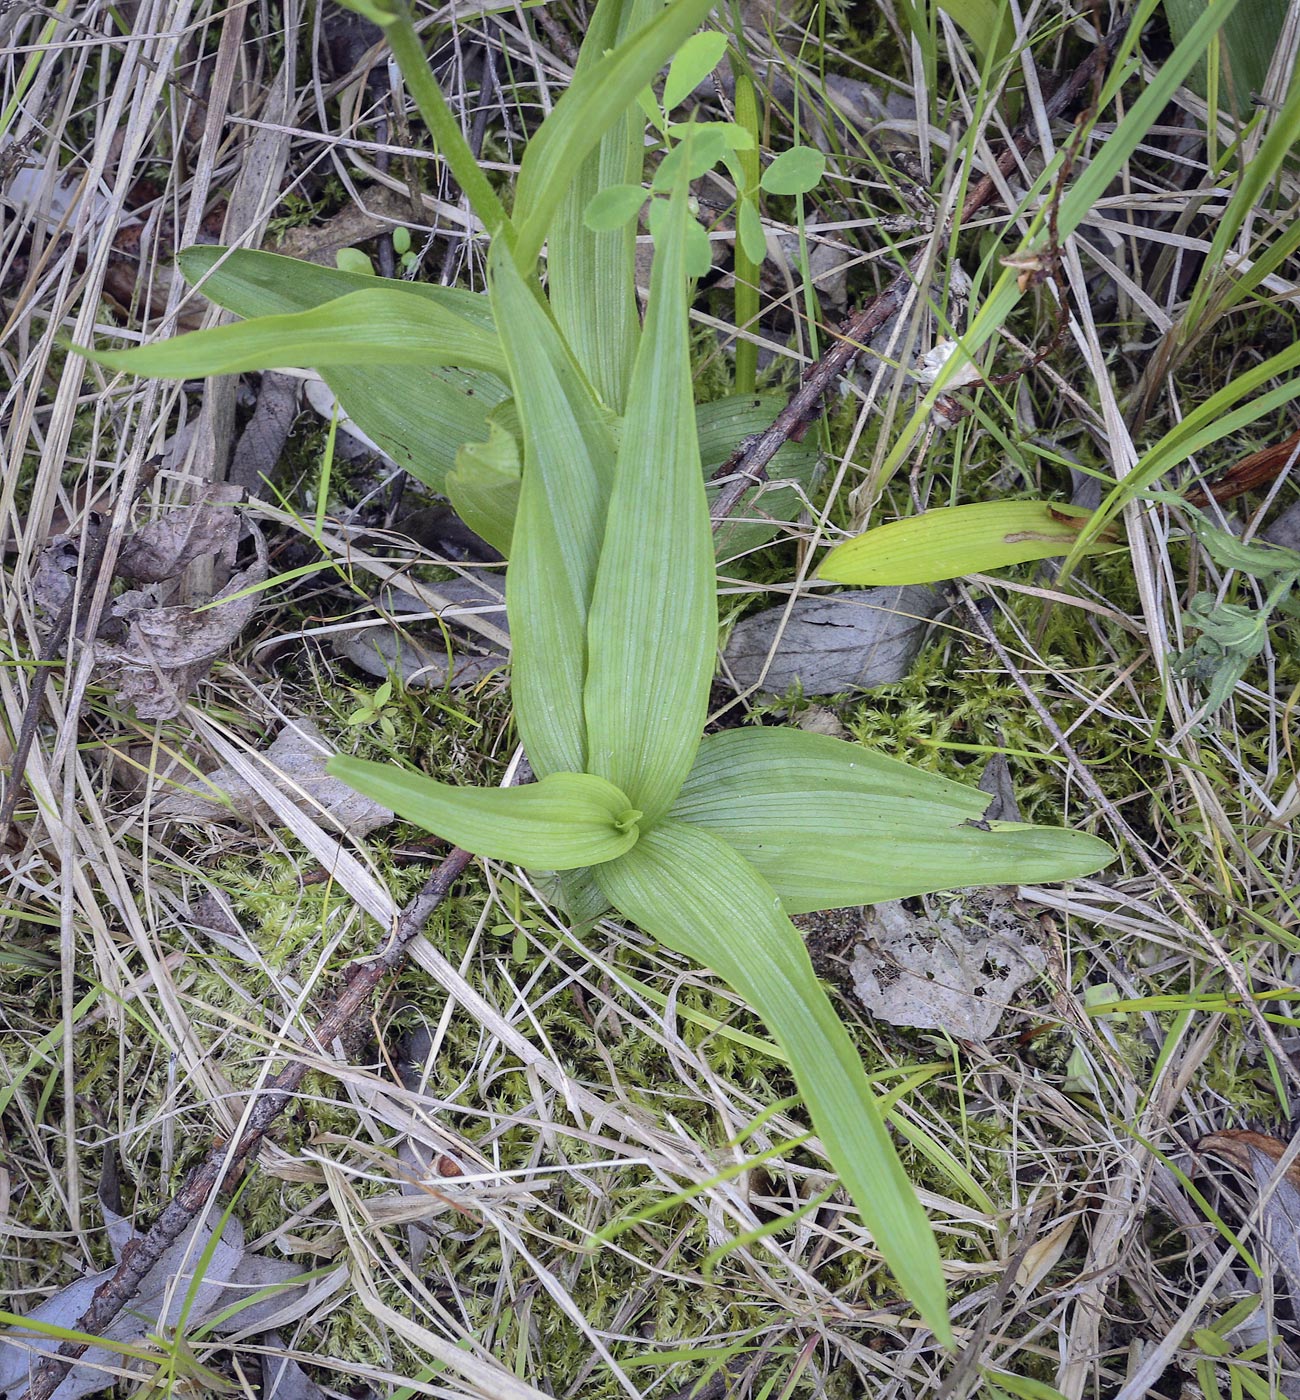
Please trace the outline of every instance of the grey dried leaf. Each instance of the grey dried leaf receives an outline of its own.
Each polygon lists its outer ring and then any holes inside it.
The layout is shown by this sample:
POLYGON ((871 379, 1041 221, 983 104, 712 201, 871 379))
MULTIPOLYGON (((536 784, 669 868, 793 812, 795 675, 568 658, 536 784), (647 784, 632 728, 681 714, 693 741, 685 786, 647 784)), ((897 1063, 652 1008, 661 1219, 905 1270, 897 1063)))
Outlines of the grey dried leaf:
POLYGON ((151 590, 131 590, 114 601, 110 615, 125 628, 125 640, 119 644, 100 644, 96 658, 103 668, 117 668, 113 678, 121 704, 134 707, 141 719, 169 719, 179 713, 197 682, 205 676, 215 660, 238 638, 258 607, 260 596, 257 592, 240 595, 264 581, 267 575, 267 554, 260 532, 254 531, 258 559, 239 573, 203 608, 184 606, 160 607, 151 590))
POLYGON ((747 691, 761 682, 761 694, 780 697, 798 683, 805 695, 828 695, 896 682, 906 676, 920 648, 928 623, 946 607, 942 594, 926 586, 910 585, 814 596, 798 600, 786 618, 784 608, 774 608, 742 620, 733 631, 723 657, 737 688, 747 691))
MULTIPOLYGON (((448 645, 447 637, 436 621, 400 627, 387 621, 334 635, 334 652, 367 674, 381 680, 397 675, 405 686, 415 688, 470 687, 504 666, 507 657, 490 648, 487 655, 471 655, 448 645)), ((437 592, 450 603, 439 615, 455 629, 457 612, 469 610, 487 613, 500 628, 508 631, 502 592, 490 582, 451 578, 436 585, 437 592)), ((385 595, 379 604, 387 615, 415 612, 428 613, 423 604, 408 595, 395 591, 385 595)))
MULTIPOLYGON (((197 1222, 174 1243, 145 1277, 129 1309, 124 1309, 105 1331, 106 1339, 132 1346, 146 1345, 149 1334, 181 1325, 193 1329, 262 1288, 282 1284, 303 1272, 290 1263, 245 1253, 242 1225, 231 1217, 210 1250, 212 1230, 208 1224, 197 1222), (202 1266, 202 1279, 192 1290, 188 1283, 202 1266)), ((0 1334, 0 1396, 16 1395, 27 1388, 30 1373, 40 1357, 56 1352, 61 1339, 44 1337, 33 1329, 0 1334)), ((73 1400, 105 1390, 117 1382, 112 1370, 135 1364, 109 1348, 91 1346, 58 1386, 52 1400, 73 1400)), ((45 1300, 26 1316, 31 1323, 72 1329, 90 1304, 96 1289, 115 1272, 111 1269, 81 1278, 45 1300)), ((216 1327, 219 1333, 243 1330, 260 1318, 284 1312, 306 1290, 300 1286, 280 1287, 274 1296, 240 1311, 216 1327)), ((115 1258, 136 1235, 129 1223, 105 1206, 105 1217, 115 1258)), ((283 1390, 284 1397, 320 1397, 322 1393, 299 1373, 311 1390, 283 1390)))
MULTIPOLYGON (((359 838, 393 821, 393 813, 325 773, 325 763, 335 750, 312 722, 303 720, 284 727, 264 755, 275 785, 316 821, 324 814, 348 834, 359 838)), ((221 766, 206 776, 207 791, 199 791, 197 782, 185 790, 171 791, 154 805, 158 816, 184 821, 209 822, 239 819, 250 822, 264 820, 275 823, 275 815, 245 780, 230 767, 221 766)))
POLYGON ((73 593, 80 554, 80 542, 78 537, 70 534, 61 534, 51 537, 40 553, 32 579, 32 597, 38 612, 51 622, 59 616, 73 593))
POLYGON ((995 753, 988 761, 978 783, 979 789, 989 795, 991 800, 983 815, 985 821, 998 821, 1019 822, 1023 820, 1018 805, 1008 761, 1005 754, 995 753))
POLYGON ((1260 537, 1268 543, 1294 550, 1300 551, 1300 502, 1294 502, 1288 507, 1260 533, 1260 537))
POLYGON ((172 510, 135 531, 125 540, 119 552, 115 570, 116 575, 128 582, 138 584, 158 583, 179 576, 193 560, 209 555, 223 555, 231 564, 241 528, 240 514, 236 506, 237 492, 221 486, 212 486, 208 499, 172 510))
POLYGON ((854 988, 865 1009, 891 1024, 922 1028, 941 1028, 960 1040, 983 1041, 994 1033, 1003 1012, 1019 988, 1045 968, 1047 958, 1042 948, 1026 936, 1024 923, 1004 897, 992 892, 967 891, 939 917, 917 917, 897 901, 886 901, 863 911, 865 941, 856 945, 850 967, 854 988))

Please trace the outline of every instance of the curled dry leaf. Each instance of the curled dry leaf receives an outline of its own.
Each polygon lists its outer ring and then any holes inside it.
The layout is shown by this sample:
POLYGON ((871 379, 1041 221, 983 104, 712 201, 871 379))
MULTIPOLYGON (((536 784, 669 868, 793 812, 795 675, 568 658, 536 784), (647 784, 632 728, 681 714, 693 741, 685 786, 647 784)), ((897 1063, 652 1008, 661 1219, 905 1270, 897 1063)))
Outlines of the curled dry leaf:
POLYGON ((798 600, 787 616, 783 606, 743 619, 733 631, 725 651, 725 662, 738 689, 748 690, 761 684, 763 694, 781 696, 798 683, 805 695, 827 695, 893 683, 906 676, 920 648, 928 623, 946 607, 942 594, 928 587, 902 586, 812 596, 798 600))
MULTIPOLYGON (((1300 1317, 1300 1162, 1292 1162, 1265 1202, 1263 1208, 1264 1235, 1276 1266, 1283 1275, 1295 1315, 1300 1317)), ((1247 1130, 1224 1130, 1204 1136, 1195 1144, 1198 1152, 1211 1155, 1229 1163, 1251 1182, 1256 1192, 1262 1193, 1269 1185, 1287 1144, 1274 1137, 1247 1130)))
POLYGON ((1008 898, 995 891, 964 891, 941 916, 919 917, 908 912, 900 901, 887 901, 864 910, 864 939, 854 950, 851 967, 854 989, 866 1010, 893 1025, 942 1029, 961 1040, 983 1041, 993 1034, 1004 1011, 1020 987, 1045 969, 1046 952, 1025 933, 1025 922, 1013 909, 1008 898))
MULTIPOLYGON (((218 1334, 242 1333, 295 1319, 314 1305, 305 1286, 291 1284, 304 1270, 287 1261, 246 1253, 240 1221, 230 1217, 214 1243, 210 1224, 196 1222, 163 1255, 141 1284, 129 1309, 123 1310, 105 1332, 106 1338, 127 1347, 147 1347, 150 1335, 182 1327, 191 1331, 266 1289, 268 1294, 213 1325, 218 1334)), ((72 1329, 89 1305, 96 1289, 113 1275, 113 1268, 80 1279, 55 1293, 26 1315, 31 1328, 0 1333, 0 1397, 16 1396, 27 1390, 30 1374, 42 1356, 55 1354, 62 1339, 41 1334, 38 1327, 72 1329)), ((116 1382, 115 1370, 143 1365, 108 1347, 90 1347, 54 1391, 53 1400, 74 1400, 106 1390, 116 1382)), ((266 1400, 324 1400, 321 1390, 291 1360, 267 1357, 266 1376, 279 1382, 262 1390, 266 1400)), ((116 1260, 138 1236, 129 1222, 104 1205, 107 1234, 116 1260)))
POLYGON ((221 555, 232 565, 241 526, 240 516, 236 506, 237 491, 214 485, 208 498, 195 504, 174 509, 135 531, 125 540, 119 552, 115 572, 117 577, 138 585, 158 583, 178 577, 192 561, 208 555, 221 555))
MULTIPOLYGON (((325 816, 348 834, 358 839, 393 820, 393 813, 325 772, 325 762, 335 751, 312 722, 301 720, 284 728, 263 754, 269 775, 280 789, 316 821, 325 816)), ((276 821, 275 815, 242 776, 224 765, 208 774, 202 785, 194 779, 187 790, 173 790, 155 804, 156 815, 184 821, 210 822, 234 819, 276 821)))
POLYGON ((100 666, 109 671, 121 704, 134 707, 141 719, 169 719, 179 713, 197 682, 205 676, 215 660, 233 644, 255 612, 261 596, 254 590, 267 576, 267 552, 259 530, 253 530, 258 555, 253 563, 233 576, 208 605, 159 607, 153 585, 123 594, 112 603, 110 619, 123 625, 126 638, 119 644, 100 643, 97 655, 100 666))

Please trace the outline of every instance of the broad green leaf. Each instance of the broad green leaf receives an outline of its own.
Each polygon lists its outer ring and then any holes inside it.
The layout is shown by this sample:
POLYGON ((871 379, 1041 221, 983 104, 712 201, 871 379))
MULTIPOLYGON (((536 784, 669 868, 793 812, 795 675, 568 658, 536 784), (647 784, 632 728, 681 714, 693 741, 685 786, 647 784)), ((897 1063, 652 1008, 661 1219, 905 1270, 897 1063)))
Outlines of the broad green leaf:
MULTIPOLYGON (((733 513, 715 530, 715 547, 718 559, 732 558, 756 549, 773 538, 784 524, 797 520, 806 503, 797 488, 776 483, 793 482, 804 491, 811 490, 819 465, 818 452, 811 441, 785 443, 768 466, 768 482, 747 492, 733 513)), ((706 484, 747 436, 767 429, 786 401, 780 394, 736 394, 696 406, 696 424, 706 484)), ((710 484, 706 487, 710 499, 721 487, 710 484)))
POLYGON ((584 215, 584 222, 587 228, 595 232, 606 232, 621 228, 635 220, 647 198, 647 193, 641 185, 631 184, 619 184, 603 188, 587 205, 584 215))
POLYGON ((579 74, 526 147, 516 185, 514 220, 519 232, 516 255, 519 267, 529 271, 551 229, 555 212, 585 158, 682 43, 698 28, 712 7, 712 0, 675 0, 641 30, 579 74))
MULTIPOLYGON (((1264 89, 1266 76, 1287 18, 1288 0, 1250 0, 1222 24, 1220 53, 1223 75, 1219 90, 1223 106, 1244 122, 1254 115, 1252 97, 1264 89)), ((1192 25, 1207 9, 1207 0, 1163 0, 1171 35, 1176 43, 1188 33, 1192 25)), ((1207 65, 1202 60, 1189 76, 1189 84, 1202 98, 1207 95, 1207 65)))
POLYGON ((663 90, 663 109, 671 113, 715 69, 725 52, 727 40, 725 34, 710 31, 693 35, 683 43, 672 60, 663 90))
MULTIPOLYGON (((822 562, 817 576, 831 581, 864 585, 889 585, 933 582, 1036 560, 1070 554, 1092 516, 1090 511, 1045 501, 1001 500, 960 506, 938 508, 872 529, 833 548, 822 562)), ((1119 542, 1114 528, 1098 536, 1090 548, 1096 552, 1119 542)))
MULTIPOLYGON (((595 201, 614 188, 639 190, 644 166, 644 124, 634 106, 627 107, 609 125, 596 147, 581 161, 547 234, 547 290, 557 325, 601 400, 616 413, 622 413, 640 333, 640 315, 635 286, 635 215, 645 198, 644 191, 622 221, 599 228, 587 219, 595 201)), ((573 83, 581 83, 606 53, 650 22, 660 8, 656 0, 601 0, 594 12, 579 57, 573 83)))
POLYGON ((1112 861, 1115 852, 1097 837, 1067 829, 980 821, 990 801, 986 793, 910 767, 851 743, 787 728, 744 728, 706 737, 669 816, 715 832, 749 860, 775 888, 788 914, 852 906, 960 887, 1067 880, 1090 874, 1112 861))
POLYGON ((766 256, 766 238, 759 212, 750 198, 742 198, 738 207, 738 220, 737 231, 741 246, 746 256, 755 264, 761 264, 766 256))
POLYGON ((622 858, 599 866, 593 874, 610 901, 648 934, 714 970, 755 1009, 783 1048, 820 1140, 904 1292, 943 1344, 952 1343, 940 1258, 930 1227, 894 1148, 856 1050, 819 983, 800 934, 782 912, 776 894, 755 869, 724 841, 702 829, 667 819, 643 833, 637 845, 622 858))
POLYGON ((533 784, 512 788, 483 788, 446 784, 392 765, 338 756, 328 761, 327 772, 401 817, 475 854, 540 869, 564 870, 597 865, 627 852, 637 842, 639 814, 615 786, 591 774, 555 772, 533 784))
POLYGON ((688 191, 683 183, 670 200, 671 218, 656 249, 646 321, 630 388, 609 513, 588 624, 589 666, 585 698, 588 770, 602 774, 631 795, 651 823, 669 807, 690 767, 705 720, 716 642, 716 579, 692 396, 685 255, 688 191))
POLYGON ((514 436, 497 421, 490 421, 488 442, 464 444, 457 453, 456 466, 446 477, 445 491, 457 514, 467 525, 505 557, 509 557, 521 485, 521 474, 518 447, 514 436))
POLYGON ((512 327, 505 343, 523 440, 523 477, 507 581, 507 609, 512 631, 512 693, 519 730, 533 768, 539 774, 587 769, 583 691, 586 678, 588 617, 608 508, 615 453, 608 413, 600 406, 547 312, 524 281, 505 247, 494 243, 489 256, 489 290, 497 322, 512 327))
MULTIPOLYGON (((459 368, 388 365, 360 369, 333 367, 321 375, 355 425, 400 465, 431 487, 441 490, 461 443, 483 440, 487 432, 486 415, 509 394, 499 377, 459 368)), ((178 263, 190 283, 202 282, 202 291, 216 304, 245 318, 307 310, 355 291, 374 287, 375 280, 260 251, 194 247, 179 254, 178 263)), ((384 285, 436 302, 491 330, 493 324, 486 296, 461 290, 395 280, 384 285)))
POLYGON ((368 256, 359 249, 349 247, 338 250, 335 255, 335 265, 340 270, 368 277, 373 284, 377 274, 368 256))
POLYGON ((359 367, 388 364, 462 365, 503 376, 506 363, 496 333, 443 306, 379 283, 364 290, 353 292, 308 311, 275 316, 204 330, 124 351, 95 351, 77 346, 78 352, 97 363, 146 376, 176 379, 285 367, 359 367))
POLYGON ((791 148, 778 155, 762 174, 760 185, 765 192, 780 196, 790 196, 809 193, 821 181, 825 168, 825 155, 816 148, 799 145, 791 148))

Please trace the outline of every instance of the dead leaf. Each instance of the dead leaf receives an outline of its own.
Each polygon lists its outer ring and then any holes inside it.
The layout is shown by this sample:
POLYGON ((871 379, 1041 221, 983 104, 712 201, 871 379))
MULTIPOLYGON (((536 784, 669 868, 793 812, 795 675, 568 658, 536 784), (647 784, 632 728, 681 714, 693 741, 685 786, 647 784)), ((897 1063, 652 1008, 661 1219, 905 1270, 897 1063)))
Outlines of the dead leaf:
MULTIPOLYGON (((263 754, 270 779, 309 816, 320 821, 322 814, 351 836, 360 837, 393 821, 393 813, 325 773, 325 762, 335 751, 312 722, 303 720, 285 726, 263 754)), ((186 785, 190 790, 174 790, 155 803, 156 815, 182 821, 207 822, 235 820, 278 822, 273 812, 241 775, 224 765, 207 774, 202 784, 192 778, 186 785)))
POLYGON ((943 1029, 957 1039, 981 1041, 992 1035, 1017 990, 1046 967, 1045 950, 1026 936, 1024 920, 1012 910, 1009 898, 994 891, 968 891, 949 904, 942 915, 918 918, 899 901, 882 902, 863 911, 864 940, 854 950, 850 969, 854 988, 865 1009, 893 1025, 943 1029))
POLYGON ((921 645, 929 622, 946 607, 942 594, 929 587, 909 585, 818 595, 797 600, 787 619, 785 607, 770 609, 742 620, 733 631, 725 651, 725 662, 738 689, 749 690, 761 682, 761 694, 782 696, 798 683, 805 695, 828 695, 896 682, 906 676, 921 645))
POLYGON ((113 600, 109 617, 125 628, 125 640, 120 644, 99 643, 97 658, 101 668, 117 670, 112 678, 121 704, 134 708, 140 719, 170 719, 179 713, 197 682, 205 676, 215 660, 233 644, 256 611, 261 595, 248 591, 267 578, 267 552, 259 530, 254 529, 257 557, 255 562, 240 572, 205 607, 159 606, 153 587, 128 592, 113 600))
MULTIPOLYGON (((1276 1264, 1284 1275, 1296 1316, 1300 1316, 1300 1162, 1292 1162, 1281 1180, 1271 1192, 1263 1208, 1265 1236, 1276 1264)), ((1215 1156, 1228 1163, 1251 1180, 1258 1193, 1268 1186, 1277 1165, 1288 1145, 1277 1138, 1247 1130, 1222 1130, 1202 1137, 1195 1145, 1196 1151, 1215 1156)))
MULTIPOLYGON (((104 1333, 106 1339, 130 1346, 147 1346, 150 1334, 183 1326, 190 1331, 266 1288, 274 1291, 214 1325, 220 1335, 257 1329, 271 1318, 283 1324, 316 1305, 305 1285, 289 1283, 304 1271, 288 1261, 245 1253, 242 1225, 235 1218, 228 1218, 217 1242, 211 1243, 212 1228, 197 1221, 163 1255, 145 1277, 129 1308, 122 1310, 104 1333), (201 1270, 201 1281, 189 1286, 201 1270)), ((30 1373, 40 1357, 55 1354, 61 1341, 24 1328, 0 1334, 0 1396, 17 1395, 26 1390, 30 1373)), ((53 1400, 73 1400, 110 1388, 118 1378, 113 1372, 128 1368, 138 1372, 140 1364, 107 1347, 91 1346, 54 1391, 53 1400)), ((96 1289, 114 1274, 111 1269, 81 1278, 50 1297, 26 1315, 29 1322, 72 1329, 90 1304, 96 1289)), ((267 1365, 268 1376, 277 1372, 285 1377, 283 1390, 263 1389, 264 1396, 285 1400, 323 1400, 323 1394, 292 1361, 277 1359, 267 1365)), ((137 1235, 130 1223, 104 1204, 107 1233, 116 1260, 137 1235)))
MULTIPOLYGON (((449 648, 447 636, 438 622, 428 620, 428 609, 422 601, 392 589, 376 605, 387 615, 382 622, 338 633, 332 641, 335 652, 367 674, 381 680, 397 675, 405 686, 414 688, 469 687, 506 665, 506 655, 489 647, 485 655, 471 655, 454 646, 449 648), (387 618, 414 613, 421 614, 422 624, 399 625, 387 618)), ((436 616, 455 628, 458 615, 470 613, 486 615, 505 631, 508 627, 501 590, 489 580, 450 579, 435 584, 438 594, 449 602, 436 616)))
POLYGON ((129 583, 152 584, 178 577, 193 560, 209 555, 223 555, 231 565, 242 524, 236 505, 238 490, 223 486, 213 486, 209 498, 194 504, 173 509, 129 535, 120 549, 115 570, 116 575, 129 583))

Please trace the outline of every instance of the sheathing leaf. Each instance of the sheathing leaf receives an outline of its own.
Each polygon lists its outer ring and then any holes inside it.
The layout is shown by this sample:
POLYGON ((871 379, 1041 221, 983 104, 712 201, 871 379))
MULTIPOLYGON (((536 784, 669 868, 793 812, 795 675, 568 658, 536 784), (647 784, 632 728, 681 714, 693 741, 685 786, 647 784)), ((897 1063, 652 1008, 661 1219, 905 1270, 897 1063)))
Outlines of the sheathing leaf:
POLYGON ((512 692, 520 734, 536 774, 587 769, 583 694, 587 667, 587 624, 609 503, 615 453, 609 415, 598 402, 543 305, 524 282, 503 244, 494 244, 489 260, 489 290, 497 323, 512 328, 504 342, 522 435, 523 472, 505 590, 512 635, 512 692))
POLYGON ((685 264, 686 188, 683 182, 673 195, 654 263, 647 316, 629 393, 608 520, 589 620, 589 669, 585 700, 588 743, 587 767, 622 787, 651 823, 668 808, 689 771, 704 723, 716 644, 716 574, 696 429, 690 368, 685 264))
POLYGON ((515 788, 484 788, 446 784, 392 765, 336 756, 328 762, 327 771, 394 813, 478 855, 542 869, 565 870, 599 864, 626 852, 638 839, 626 796, 604 780, 585 773, 555 773, 533 784, 515 788))

